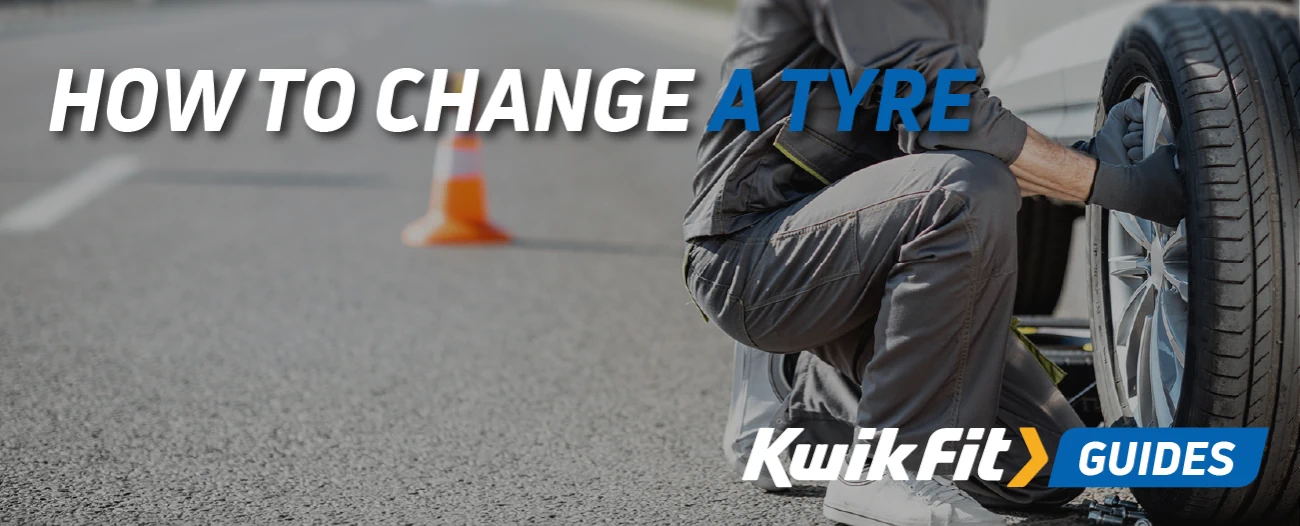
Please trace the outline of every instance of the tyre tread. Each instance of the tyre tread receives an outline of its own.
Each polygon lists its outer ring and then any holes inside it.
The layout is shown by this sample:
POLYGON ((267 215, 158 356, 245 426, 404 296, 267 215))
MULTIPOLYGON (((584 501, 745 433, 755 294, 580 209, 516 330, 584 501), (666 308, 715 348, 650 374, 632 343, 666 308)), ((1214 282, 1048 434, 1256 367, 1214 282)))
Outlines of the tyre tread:
MULTIPOLYGON (((1293 11, 1243 3, 1215 6, 1176 4, 1152 7, 1122 36, 1114 57, 1143 55, 1163 94, 1177 94, 1176 128, 1180 127, 1180 156, 1198 177, 1189 186, 1190 322, 1184 391, 1177 422, 1181 426, 1229 427, 1258 426, 1271 429, 1259 478, 1244 488, 1145 489, 1134 492, 1160 522, 1258 523, 1295 515, 1300 498, 1300 430, 1300 358, 1296 354, 1296 329, 1300 325, 1295 286, 1300 269, 1300 254, 1293 254, 1300 217, 1300 184, 1294 180, 1300 168, 1300 35, 1293 11)), ((1137 61, 1118 67, 1113 59, 1103 89, 1126 89, 1137 61)), ((1124 93, 1103 92, 1113 105, 1124 93)), ((1105 373, 1111 360, 1100 360, 1099 376, 1105 373)), ((1093 287, 1096 292, 1100 276, 1093 271, 1093 287)))

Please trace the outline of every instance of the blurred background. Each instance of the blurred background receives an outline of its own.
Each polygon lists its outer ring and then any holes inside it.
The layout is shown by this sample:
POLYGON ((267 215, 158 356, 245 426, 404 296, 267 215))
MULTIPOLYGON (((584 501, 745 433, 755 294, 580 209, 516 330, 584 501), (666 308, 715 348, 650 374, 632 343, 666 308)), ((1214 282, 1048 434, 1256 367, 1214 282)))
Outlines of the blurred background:
MULTIPOLYGON (((818 490, 763 497, 726 470, 718 449, 729 390, 731 342, 701 319, 681 285, 681 217, 689 202, 696 141, 718 90, 718 67, 731 32, 726 0, 451 0, 193 1, 68 0, 0 3, 0 217, 80 181, 100 181, 68 212, 34 229, 0 229, 0 523, 345 522, 456 523, 576 522, 803 523, 821 519, 818 490), (695 68, 698 81, 675 89, 691 94, 690 133, 492 133, 482 151, 492 218, 517 240, 497 248, 406 248, 398 238, 403 226, 426 212, 436 136, 430 133, 391 134, 374 123, 376 90, 385 73, 400 68, 482 68, 488 87, 502 68, 523 68, 531 89, 545 70, 695 68), (101 114, 97 132, 78 132, 79 112, 70 112, 68 133, 47 131, 58 69, 74 68, 79 89, 92 67, 116 73, 133 67, 182 69, 249 70, 224 132, 171 133, 161 99, 154 127, 132 135, 114 132, 101 114), (282 134, 264 131, 270 87, 255 80, 258 68, 346 68, 358 82, 357 107, 346 130, 315 134, 302 123, 302 89, 292 91, 282 134)), ((1086 313, 1081 268, 1072 267, 1060 315, 1086 313)), ((408 89, 394 113, 423 115, 422 89, 408 89)))
MULTIPOLYGON (((392 1, 156 2, 5 2, 0 16, 0 217, 79 175, 135 164, 129 175, 44 230, 0 234, 0 522, 346 522, 429 523, 608 522, 635 517, 671 522, 806 521, 819 516, 819 498, 763 500, 735 481, 719 458, 719 439, 729 392, 730 342, 699 318, 681 282, 681 218, 689 201, 698 127, 688 134, 496 133, 484 139, 483 160, 493 220, 518 239, 507 247, 414 249, 400 243, 401 228, 427 211, 435 134, 390 134, 373 118, 379 82, 393 68, 481 68, 489 88, 502 68, 523 68, 533 89, 542 70, 696 68, 701 81, 676 88, 690 94, 692 124, 708 117, 730 23, 725 14, 668 3, 559 1, 392 1), (97 133, 79 132, 75 110, 66 134, 47 131, 58 69, 74 68, 79 88, 90 68, 107 68, 107 77, 134 66, 152 70, 249 68, 239 100, 222 133, 171 133, 161 100, 155 125, 134 135, 114 132, 101 114, 97 133), (270 87, 255 80, 258 68, 346 68, 358 80, 357 108, 347 130, 316 134, 302 124, 302 89, 290 97, 283 134, 264 131, 270 87)), ((397 112, 423 114, 422 89, 409 89, 397 112)))

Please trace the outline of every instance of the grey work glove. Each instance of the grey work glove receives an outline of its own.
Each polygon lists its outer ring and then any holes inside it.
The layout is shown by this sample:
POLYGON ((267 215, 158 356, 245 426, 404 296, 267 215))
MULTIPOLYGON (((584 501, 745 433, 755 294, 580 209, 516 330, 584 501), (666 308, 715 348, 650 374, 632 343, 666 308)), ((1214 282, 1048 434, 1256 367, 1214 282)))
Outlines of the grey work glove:
POLYGON ((1086 202, 1109 209, 1127 213, 1173 227, 1187 214, 1182 178, 1175 167, 1176 148, 1171 145, 1162 146, 1144 160, 1142 151, 1143 119, 1142 102, 1134 97, 1113 106, 1097 135, 1090 141, 1076 143, 1073 148, 1090 154, 1099 160, 1092 191, 1086 202))
POLYGON ((1076 143, 1071 147, 1075 149, 1093 156, 1106 163, 1118 165, 1134 164, 1142 159, 1143 110, 1141 101, 1135 98, 1130 98, 1116 105, 1112 108, 1098 133, 1093 139, 1076 143))
POLYGON ((1175 145, 1164 145, 1155 150, 1151 155, 1135 164, 1116 165, 1099 160, 1094 179, 1092 191, 1087 203, 1130 214, 1175 228, 1186 215, 1186 202, 1182 178, 1175 166, 1176 150, 1175 145))
POLYGON ((1143 140, 1143 103, 1135 98, 1130 98, 1117 104, 1110 110, 1102 127, 1096 135, 1091 153, 1103 162, 1116 165, 1124 165, 1139 162, 1143 157, 1142 146, 1143 140))

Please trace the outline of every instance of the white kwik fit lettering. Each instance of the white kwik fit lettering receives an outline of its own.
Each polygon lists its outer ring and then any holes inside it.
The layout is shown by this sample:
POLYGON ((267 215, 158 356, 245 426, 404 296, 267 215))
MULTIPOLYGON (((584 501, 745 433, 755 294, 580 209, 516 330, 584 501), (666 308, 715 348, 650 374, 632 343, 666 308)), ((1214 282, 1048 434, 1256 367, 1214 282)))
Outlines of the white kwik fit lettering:
POLYGON ((868 470, 867 480, 881 480, 886 470, 891 478, 895 480, 907 480, 909 476, 903 463, 918 447, 909 444, 894 448, 898 429, 888 428, 880 431, 880 439, 877 445, 868 470))
POLYGON ((787 449, 802 432, 803 428, 791 428, 784 431, 774 444, 772 440, 773 428, 761 428, 756 435, 755 442, 750 454, 743 477, 747 481, 753 481, 758 480, 762 468, 766 466, 773 481, 779 487, 787 488, 791 486, 789 479, 780 460, 780 454, 787 449))
POLYGON ((898 428, 859 429, 855 445, 801 444, 795 446, 788 468, 781 460, 782 454, 790 448, 802 433, 802 428, 785 429, 774 441, 775 429, 763 428, 758 431, 742 477, 748 481, 757 481, 765 467, 777 487, 791 487, 791 481, 829 481, 841 476, 847 481, 880 480, 886 477, 896 480, 931 480, 939 471, 948 472, 953 480, 969 480, 973 470, 980 480, 1000 481, 1004 471, 996 466, 999 455, 1010 450, 1012 443, 1004 438, 1005 428, 946 428, 937 430, 929 437, 918 464, 907 460, 919 448, 916 444, 898 444, 898 428), (944 471, 940 466, 954 466, 944 471))

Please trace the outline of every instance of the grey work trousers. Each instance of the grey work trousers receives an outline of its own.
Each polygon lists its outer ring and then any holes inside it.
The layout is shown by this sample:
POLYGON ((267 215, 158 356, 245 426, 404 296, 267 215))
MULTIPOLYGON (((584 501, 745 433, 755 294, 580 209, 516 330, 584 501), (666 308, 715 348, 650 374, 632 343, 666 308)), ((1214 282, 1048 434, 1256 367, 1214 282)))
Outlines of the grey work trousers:
MULTIPOLYGON (((1018 185, 1006 164, 987 154, 959 150, 905 156, 863 169, 784 209, 770 212, 754 226, 730 235, 696 239, 687 249, 686 282, 700 308, 726 333, 746 345, 772 353, 786 354, 807 351, 799 360, 793 390, 774 428, 805 428, 805 443, 851 443, 854 428, 899 428, 899 443, 924 445, 932 432, 945 427, 1010 427, 1015 447, 1002 457, 1012 476, 1029 457, 1015 429, 1034 426, 1050 453, 1065 430, 1083 424, 1041 368, 1010 332, 1016 273, 1016 216, 1021 198, 1018 185)), ((1056 504, 1070 500, 1079 490, 1046 489, 1050 464, 1029 487, 1017 489, 974 481, 961 486, 986 504, 1006 506, 1056 504)))

